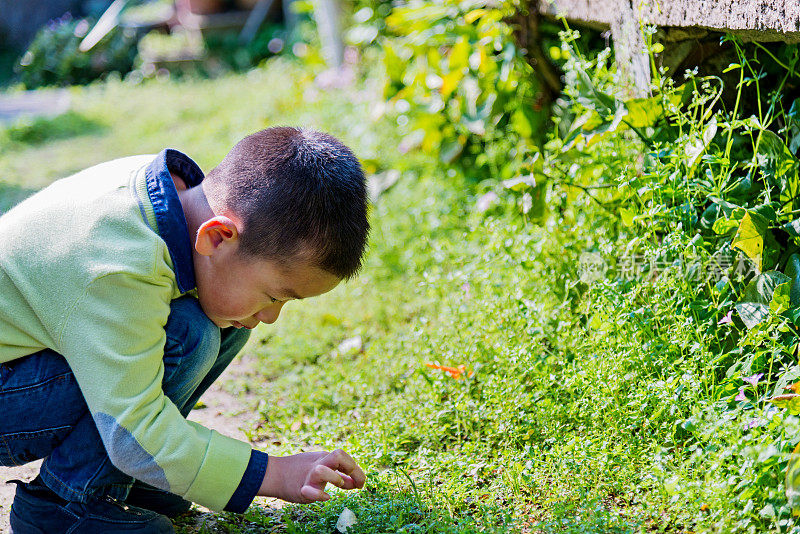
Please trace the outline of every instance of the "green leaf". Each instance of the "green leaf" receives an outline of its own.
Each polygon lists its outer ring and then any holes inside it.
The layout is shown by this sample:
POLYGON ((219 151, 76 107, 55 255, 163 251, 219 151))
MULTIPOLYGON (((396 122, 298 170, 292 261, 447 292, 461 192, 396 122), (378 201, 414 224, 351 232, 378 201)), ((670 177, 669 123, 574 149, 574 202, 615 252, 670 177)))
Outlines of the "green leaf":
POLYGON ((586 137, 587 145, 590 145, 600 140, 604 134, 615 132, 622 127, 626 126, 623 120, 625 113, 624 107, 618 107, 612 118, 595 127, 591 131, 587 131, 584 127, 583 135, 586 137))
POLYGON ((533 222, 542 222, 547 214, 546 193, 546 182, 542 181, 535 184, 529 192, 531 196, 531 207, 527 215, 533 222))
POLYGON ((791 307, 791 299, 790 295, 792 283, 793 282, 789 281, 780 284, 776 287, 769 307, 772 314, 779 314, 791 307))
POLYGON ((474 9, 466 14, 464 17, 465 22, 469 24, 473 23, 477 20, 482 17, 487 13, 487 9, 474 9))
POLYGON ((800 195, 800 180, 798 177, 798 169, 794 168, 779 179, 780 192, 779 197, 781 204, 785 206, 788 211, 791 211, 797 208, 796 202, 800 195))
MULTIPOLYGON (((770 312, 770 307, 777 287, 791 280, 784 274, 777 271, 768 271, 758 275, 748 284, 740 301, 735 308, 748 329, 752 328, 769 316, 770 312)), ((778 302, 782 302, 783 296, 780 296, 778 302)), ((789 288, 781 289, 782 292, 789 288)))
POLYGON ((533 175, 528 175, 524 176, 519 176, 502 182, 503 186, 508 189, 515 191, 521 191, 536 186, 536 181, 533 175))
POLYGON ((583 115, 579 124, 581 133, 587 134, 595 131, 599 127, 606 123, 608 121, 604 121, 596 111, 592 111, 583 115))
MULTIPOLYGON (((390 80, 401 80, 405 71, 406 63, 397 52, 391 42, 387 41, 383 46, 383 60, 387 75, 390 80)), ((389 96, 393 96, 394 92, 386 95, 389 96)))
POLYGON ((627 128, 627 126, 623 121, 625 114, 625 108, 621 106, 616 109, 613 116, 602 118, 601 115, 594 111, 587 112, 576 119, 572 124, 565 138, 562 153, 573 147, 579 136, 583 136, 589 146, 603 138, 605 134, 609 134, 621 129, 627 128))
POLYGON ((741 68, 741 65, 737 63, 730 63, 723 71, 723 73, 727 73, 738 68, 741 68))
MULTIPOLYGON (((677 106, 684 102, 687 95, 691 95, 691 88, 684 84, 664 95, 658 95, 647 98, 637 98, 626 100, 624 106, 627 112, 623 120, 630 126, 636 128, 641 128, 654 126, 665 116, 664 105, 665 99, 671 103, 677 106)), ((716 130, 716 122, 714 119, 714 126, 716 130)))
POLYGON ((762 266, 764 249, 764 241, 768 223, 764 217, 752 211, 747 211, 743 217, 736 235, 731 245, 731 249, 737 249, 741 251, 756 263, 758 270, 761 270, 762 266))
POLYGON ((748 199, 753 197, 762 189, 761 182, 754 183, 750 173, 748 173, 737 180, 734 178, 734 183, 732 188, 727 191, 726 198, 735 199, 739 201, 748 199))
POLYGON ((785 492, 789 505, 792 507, 793 515, 797 516, 800 515, 800 443, 798 443, 790 457, 787 467, 785 482, 785 492))
POLYGON ((761 130, 760 142, 758 148, 758 153, 767 157, 767 166, 776 178, 780 178, 785 175, 797 165, 797 160, 792 153, 789 148, 778 135, 771 131, 767 130, 761 130))
POLYGON ((463 151, 464 145, 459 138, 449 140, 443 143, 440 150, 440 160, 444 163, 449 165, 455 161, 461 153, 463 151))
POLYGON ((766 203, 768 204, 763 204, 750 209, 751 212, 759 215, 768 222, 775 222, 777 219, 777 213, 776 213, 774 203, 766 203))
POLYGON ((771 270, 757 275, 746 287, 741 300, 743 302, 759 302, 767 305, 772 299, 775 290, 779 285, 790 281, 789 277, 784 274, 777 271, 771 270))
POLYGON ((709 196, 708 199, 715 204, 719 206, 725 216, 729 217, 733 216, 739 221, 744 214, 744 209, 740 206, 724 200, 720 198, 712 196, 709 196), (734 216, 739 213, 742 215, 740 216, 734 216))
POLYGON ((790 256, 787 262, 785 273, 791 281, 791 285, 790 298, 791 304, 795 306, 800 304, 800 255, 796 253, 790 256))
POLYGON ((754 302, 737 303, 734 307, 747 328, 750 329, 757 325, 769 316, 769 307, 765 304, 754 302))
POLYGON ((634 214, 632 211, 625 208, 620 208, 620 216, 624 225, 627 227, 632 227, 634 222, 634 214))
POLYGON ((453 46, 450 51, 448 59, 448 66, 451 71, 461 71, 469 66, 470 45, 466 37, 461 37, 453 46))
POLYGON ((448 7, 434 4, 431 3, 420 6, 408 7, 398 7, 392 10, 392 13, 386 17, 385 21, 388 27, 399 34, 407 34, 411 32, 424 30, 430 28, 432 24, 441 19, 448 17, 448 7))
POLYGON ((720 213, 720 207, 712 203, 704 210, 701 216, 700 225, 702 229, 708 230, 712 230, 715 222, 717 221, 720 213))
POLYGON ((519 133, 522 138, 532 138, 542 125, 544 114, 536 112, 529 106, 523 104, 511 115, 511 122, 515 131, 519 133))
POLYGON ((588 99, 589 103, 594 104, 596 110, 602 114, 612 115, 611 111, 616 112, 617 105, 614 97, 598 90, 595 86, 590 76, 582 69, 578 71, 577 84, 584 96, 588 99))
POLYGON ((661 95, 649 98, 640 98, 628 100, 623 103, 628 112, 624 120, 632 127, 641 128, 655 125, 664 115, 663 105, 661 101, 662 97, 661 95))

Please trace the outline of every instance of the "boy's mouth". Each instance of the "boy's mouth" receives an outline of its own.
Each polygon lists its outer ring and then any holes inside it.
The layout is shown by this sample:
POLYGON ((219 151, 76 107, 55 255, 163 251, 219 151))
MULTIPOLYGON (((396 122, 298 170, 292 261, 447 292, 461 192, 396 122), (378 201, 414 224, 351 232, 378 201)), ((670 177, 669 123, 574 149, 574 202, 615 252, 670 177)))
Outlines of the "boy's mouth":
POLYGON ((249 327, 237 321, 231 321, 231 325, 236 328, 241 328, 252 329, 255 327, 249 327))

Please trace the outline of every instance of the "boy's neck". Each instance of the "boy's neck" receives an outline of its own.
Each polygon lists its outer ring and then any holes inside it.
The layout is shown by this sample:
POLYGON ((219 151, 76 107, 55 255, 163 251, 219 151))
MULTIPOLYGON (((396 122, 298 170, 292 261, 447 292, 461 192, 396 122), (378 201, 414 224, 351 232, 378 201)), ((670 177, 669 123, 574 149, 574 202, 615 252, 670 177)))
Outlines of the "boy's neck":
POLYGON ((202 184, 192 188, 186 188, 186 186, 180 178, 173 175, 173 179, 176 183, 176 187, 187 224, 189 233, 193 242, 197 235, 197 232, 201 224, 215 215, 207 200, 203 189, 202 184), (182 183, 183 187, 179 187, 182 183), (180 185, 177 181, 180 180, 180 185))
POLYGON ((172 172, 170 174, 172 178, 174 184, 177 191, 183 191, 187 189, 187 186, 182 176, 172 172))

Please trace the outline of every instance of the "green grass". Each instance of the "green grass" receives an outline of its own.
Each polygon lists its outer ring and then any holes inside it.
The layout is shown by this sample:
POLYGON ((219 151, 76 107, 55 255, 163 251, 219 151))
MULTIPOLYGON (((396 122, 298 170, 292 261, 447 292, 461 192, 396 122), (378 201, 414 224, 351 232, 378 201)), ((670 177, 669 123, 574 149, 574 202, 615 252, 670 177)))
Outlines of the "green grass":
POLYGON ((357 103, 359 95, 330 94, 319 91, 310 82, 313 76, 290 62, 273 62, 269 70, 256 70, 248 74, 219 79, 177 82, 150 80, 139 86, 117 81, 72 89, 72 111, 54 119, 22 120, 0 131, 0 175, 6 183, 38 187, 90 165, 125 155, 154 153, 167 146, 190 153, 206 171, 220 160, 231 146, 249 132, 271 125, 296 125, 325 129, 351 143, 360 138, 363 157, 374 159, 380 148, 378 136, 370 132, 371 120, 349 120, 367 114, 366 103, 357 103))
MULTIPOLYGON (((186 151, 208 170, 234 142, 254 129, 275 124, 309 125, 332 132, 354 148, 372 170, 400 168, 404 177, 374 204, 369 255, 362 276, 314 300, 288 304, 275 326, 260 325, 247 349, 257 355, 258 379, 230 387, 248 389, 264 399, 258 410, 263 420, 250 433, 268 444, 267 452, 283 454, 314 446, 346 448, 368 471, 367 489, 356 493, 337 493, 329 503, 267 510, 254 507, 243 516, 220 514, 200 529, 211 532, 330 532, 343 506, 352 509, 360 520, 353 532, 563 532, 576 533, 689 532, 789 532, 795 525, 787 515, 781 477, 792 435, 788 430, 777 448, 769 427, 742 428, 749 419, 769 413, 765 403, 744 407, 731 400, 736 391, 720 374, 720 352, 706 327, 681 310, 686 301, 675 295, 682 281, 666 276, 635 286, 618 279, 601 280, 590 287, 577 281, 579 255, 588 249, 619 256, 625 246, 614 218, 587 197, 549 199, 552 212, 545 225, 534 225, 519 214, 518 199, 503 192, 498 204, 483 214, 475 208, 478 195, 495 187, 493 181, 473 186, 441 176, 430 162, 399 154, 392 121, 374 116, 380 104, 379 85, 372 80, 358 90, 319 92, 298 66, 274 61, 255 73, 210 81, 150 82, 138 87, 114 82, 75 91, 72 114, 48 123, 20 123, 0 132, 0 171, 15 199, 61 175, 109 158, 173 147, 186 151), (458 378, 425 364, 465 368, 458 378), (341 342, 360 335, 361 346, 345 350, 341 342)), ((619 171, 637 158, 636 147, 622 136, 604 165, 619 171)), ((688 238, 676 232, 664 238, 678 249, 688 246, 688 238)), ((775 334, 766 328, 752 333, 754 347, 775 334)), ((797 429, 797 420, 790 417, 780 427, 797 429)), ((197 530, 183 520, 183 532, 197 530)))

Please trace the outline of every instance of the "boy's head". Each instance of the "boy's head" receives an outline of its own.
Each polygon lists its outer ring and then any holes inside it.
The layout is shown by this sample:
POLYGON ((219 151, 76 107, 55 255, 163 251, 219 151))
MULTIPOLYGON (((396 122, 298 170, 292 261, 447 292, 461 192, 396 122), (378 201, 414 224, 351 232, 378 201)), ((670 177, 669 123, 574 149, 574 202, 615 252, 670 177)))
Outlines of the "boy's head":
POLYGON ((254 133, 236 144, 217 167, 208 173, 203 186, 210 203, 215 201, 237 215, 243 226, 240 236, 239 252, 246 256, 268 259, 288 264, 297 259, 303 259, 345 280, 355 275, 360 268, 369 229, 367 218, 367 195, 364 175, 358 160, 348 148, 332 136, 314 131, 288 127, 276 127, 254 133))
MULTIPOLYGON (((282 304, 289 299, 316 295, 330 290, 341 280, 351 278, 360 270, 369 230, 367 215, 368 200, 365 179, 359 161, 348 148, 332 136, 314 131, 288 127, 276 127, 254 133, 236 144, 217 167, 210 171, 201 186, 209 205, 221 224, 208 220, 198 229, 197 251, 208 258, 198 273, 198 291, 207 314, 221 326, 255 326, 258 321, 273 322, 282 304), (268 296, 261 311, 248 315, 250 308, 235 309, 236 300, 248 299, 250 293, 263 293, 268 296), (224 222, 228 217, 233 228, 226 228, 224 222), (209 235, 202 244, 204 231, 209 235), (218 310, 205 308, 220 305, 218 310), (210 286, 216 286, 216 296, 210 286)), ((259 308, 259 302, 253 302, 251 308, 259 308)))

